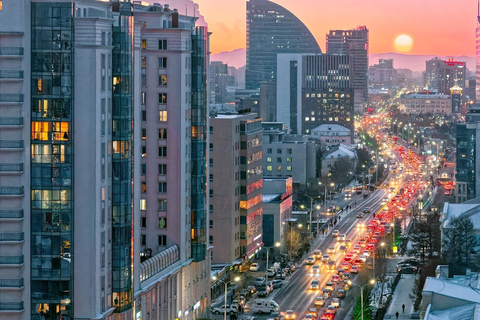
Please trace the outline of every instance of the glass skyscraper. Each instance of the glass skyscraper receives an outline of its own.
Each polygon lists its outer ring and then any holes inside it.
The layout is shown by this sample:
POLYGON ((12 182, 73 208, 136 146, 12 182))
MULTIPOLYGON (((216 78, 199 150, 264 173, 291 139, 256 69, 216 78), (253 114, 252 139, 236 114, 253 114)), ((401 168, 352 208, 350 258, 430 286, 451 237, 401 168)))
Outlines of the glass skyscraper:
POLYGON ((317 54, 322 52, 316 40, 308 29, 296 16, 286 9, 279 5, 267 0, 251 0, 247 2, 247 28, 246 61, 246 89, 258 89, 260 86, 260 82, 276 82, 277 64, 277 53, 304 53, 317 54))

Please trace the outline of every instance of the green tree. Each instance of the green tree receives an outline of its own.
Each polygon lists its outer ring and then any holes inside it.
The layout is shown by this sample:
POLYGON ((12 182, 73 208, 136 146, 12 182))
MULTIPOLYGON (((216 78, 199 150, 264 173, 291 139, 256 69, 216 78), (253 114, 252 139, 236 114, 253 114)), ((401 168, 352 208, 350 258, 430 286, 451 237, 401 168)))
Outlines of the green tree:
POLYGON ((456 265, 460 265, 468 267, 472 266, 475 267, 474 263, 475 261, 474 257, 475 253, 474 247, 477 245, 477 240, 473 228, 473 224, 470 218, 466 217, 458 217, 450 220, 447 227, 444 230, 444 244, 443 242, 445 259, 449 264, 456 265))

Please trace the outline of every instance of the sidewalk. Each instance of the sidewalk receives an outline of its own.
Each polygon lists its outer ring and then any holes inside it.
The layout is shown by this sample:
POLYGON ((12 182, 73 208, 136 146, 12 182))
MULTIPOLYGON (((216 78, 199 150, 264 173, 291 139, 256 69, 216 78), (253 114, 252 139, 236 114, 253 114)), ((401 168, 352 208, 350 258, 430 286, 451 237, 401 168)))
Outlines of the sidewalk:
POLYGON ((389 320, 396 319, 395 313, 398 312, 399 314, 399 319, 410 319, 413 311, 413 302, 414 304, 413 291, 416 274, 403 274, 397 285, 393 294, 391 302, 386 314, 385 314, 384 318, 389 320), (405 313, 402 312, 402 305, 405 305, 405 313))

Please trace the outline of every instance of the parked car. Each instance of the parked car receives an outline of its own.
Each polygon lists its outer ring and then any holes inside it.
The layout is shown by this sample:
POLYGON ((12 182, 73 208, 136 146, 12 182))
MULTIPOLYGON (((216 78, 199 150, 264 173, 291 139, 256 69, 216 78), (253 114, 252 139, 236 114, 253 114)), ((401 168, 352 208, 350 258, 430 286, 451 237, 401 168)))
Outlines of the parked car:
POLYGON ((258 271, 259 269, 259 264, 257 263, 252 263, 250 266, 250 271, 258 271))
POLYGON ((232 304, 233 305, 226 305, 226 309, 224 305, 211 308, 211 313, 218 314, 216 315, 222 314, 225 312, 225 308, 228 314, 236 314, 238 311, 237 306, 232 304))

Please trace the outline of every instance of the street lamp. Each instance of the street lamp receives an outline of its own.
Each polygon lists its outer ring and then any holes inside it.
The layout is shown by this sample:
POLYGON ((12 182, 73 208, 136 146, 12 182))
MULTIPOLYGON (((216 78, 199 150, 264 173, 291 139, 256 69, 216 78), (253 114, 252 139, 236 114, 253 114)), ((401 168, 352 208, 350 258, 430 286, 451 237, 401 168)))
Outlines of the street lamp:
POLYGON ((224 283, 225 287, 225 291, 224 306, 224 320, 228 319, 227 318, 227 307, 226 309, 227 304, 227 300, 228 284, 234 282, 238 282, 240 281, 240 277, 238 276, 233 279, 235 280, 226 281, 226 282, 222 280, 218 280, 217 277, 214 276, 212 279, 215 281, 217 280, 223 283, 224 283))
MULTIPOLYGON (((320 198, 320 196, 316 196, 312 197, 307 194, 305 194, 310 200, 311 202, 310 207, 309 222, 310 234, 312 231, 312 223, 313 205, 313 199, 318 198, 320 198)), ((318 232, 318 217, 317 219, 317 234, 318 232)), ((317 210, 321 207, 317 206, 317 210)))
POLYGON ((355 284, 354 285, 350 279, 348 282, 349 286, 354 286, 358 287, 361 291, 361 320, 364 320, 364 315, 363 298, 363 290, 365 287, 366 286, 370 284, 374 285, 376 281, 375 279, 371 279, 369 282, 362 286, 355 284))
POLYGON ((273 245, 275 246, 269 246, 269 247, 262 245, 264 244, 259 244, 259 246, 263 247, 267 250, 266 265, 265 277, 265 281, 268 281, 268 270, 269 256, 269 252, 271 248, 280 247, 281 243, 279 242, 277 242, 273 245))

